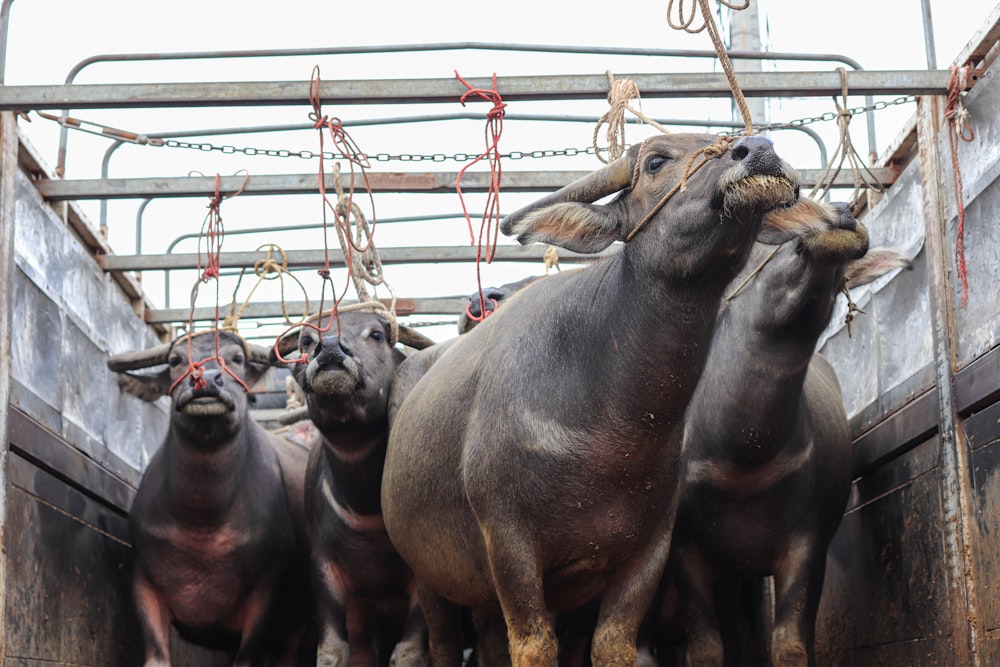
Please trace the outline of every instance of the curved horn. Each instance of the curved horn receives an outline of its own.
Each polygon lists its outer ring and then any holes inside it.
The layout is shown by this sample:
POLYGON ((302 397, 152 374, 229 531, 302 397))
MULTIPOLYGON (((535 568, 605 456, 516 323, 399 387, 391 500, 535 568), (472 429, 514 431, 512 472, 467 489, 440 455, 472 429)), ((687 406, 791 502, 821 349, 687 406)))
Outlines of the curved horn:
POLYGON ((638 149, 636 148, 604 167, 565 186, 559 190, 549 194, 529 205, 521 208, 505 217, 500 224, 501 231, 508 236, 514 234, 516 225, 530 212, 555 204, 566 202, 580 202, 591 203, 605 196, 620 191, 631 184, 634 164, 638 149))
POLYGON ((167 363, 171 345, 169 343, 145 350, 114 355, 110 356, 107 361, 107 366, 111 371, 120 372, 147 368, 167 363))
POLYGON ((269 365, 281 364, 273 354, 273 348, 254 344, 248 344, 247 349, 249 361, 255 363, 269 365))
MULTIPOLYGON (((283 334, 278 341, 277 346, 277 350, 280 354, 282 358, 287 358, 292 352, 298 348, 299 336, 301 331, 301 327, 297 327, 283 334)), ((275 353, 274 345, 268 348, 268 363, 275 365, 279 365, 282 363, 275 353)))
POLYGON ((412 348, 417 349, 424 349, 435 344, 436 342, 408 326, 398 325, 398 338, 399 342, 412 348))

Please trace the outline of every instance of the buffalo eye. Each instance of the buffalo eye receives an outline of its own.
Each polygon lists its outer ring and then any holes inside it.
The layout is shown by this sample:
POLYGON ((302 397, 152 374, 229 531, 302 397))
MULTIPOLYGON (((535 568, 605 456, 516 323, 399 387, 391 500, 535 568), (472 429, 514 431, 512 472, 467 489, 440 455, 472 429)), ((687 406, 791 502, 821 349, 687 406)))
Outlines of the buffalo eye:
POLYGON ((669 161, 669 157, 661 154, 653 154, 648 157, 646 161, 646 173, 654 174, 657 172, 669 161))
POLYGON ((180 355, 175 353, 170 355, 168 359, 168 363, 170 367, 176 367, 181 364, 181 359, 180 355))
POLYGON ((381 343, 385 341, 386 339, 385 335, 382 331, 378 330, 374 330, 370 333, 369 337, 376 342, 381 343))
POLYGON ((245 358, 242 354, 238 353, 232 356, 232 363, 236 365, 241 365, 245 363, 245 358))

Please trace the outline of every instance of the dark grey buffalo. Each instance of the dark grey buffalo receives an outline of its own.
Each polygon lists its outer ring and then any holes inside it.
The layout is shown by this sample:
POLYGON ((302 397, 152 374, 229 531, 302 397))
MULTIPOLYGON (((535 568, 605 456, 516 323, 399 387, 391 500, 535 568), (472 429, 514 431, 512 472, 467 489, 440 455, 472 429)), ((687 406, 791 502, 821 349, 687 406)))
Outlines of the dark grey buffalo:
POLYGON ((595 665, 636 664, 635 636, 667 557, 679 482, 681 418, 700 373, 722 291, 743 262, 766 212, 796 201, 796 175, 777 157, 769 140, 745 137, 706 162, 679 188, 687 170, 718 137, 676 134, 649 138, 603 169, 504 219, 503 230, 525 242, 549 242, 575 251, 596 252, 639 231, 619 252, 580 271, 552 276, 528 286, 468 334, 457 338, 408 392, 393 420, 383 481, 383 511, 389 535, 417 576, 420 602, 429 624, 432 661, 438 667, 459 664, 458 604, 485 611, 502 610, 507 625, 510 654, 515 667, 555 664, 557 648, 549 613, 577 607, 600 595, 603 601, 591 653, 595 665), (620 190, 624 193, 603 207, 590 203, 620 190))
POLYGON ((843 204, 835 208, 803 198, 796 206, 771 214, 767 222, 798 229, 793 240, 777 245, 757 244, 720 313, 709 358, 688 409, 684 446, 686 469, 684 490, 675 525, 670 566, 687 619, 688 663, 695 667, 738 664, 740 644, 736 610, 747 587, 733 584, 744 579, 774 576, 774 614, 770 661, 776 667, 814 665, 814 624, 824 577, 826 550, 842 518, 851 483, 851 437, 837 378, 828 361, 813 352, 818 338, 830 320, 834 301, 848 279, 848 286, 860 285, 904 263, 894 251, 868 251, 868 233, 843 204))
POLYGON ((269 349, 249 345, 235 334, 208 332, 143 352, 112 356, 107 365, 120 374, 122 388, 147 400, 172 395, 169 431, 145 471, 128 519, 134 549, 133 590, 144 641, 146 667, 170 666, 169 637, 172 624, 184 638, 201 645, 235 651, 235 666, 292 666, 299 657, 309 657, 314 638, 313 607, 308 578, 308 549, 304 532, 303 483, 307 458, 303 450, 268 433, 247 415, 247 392, 268 368, 269 349), (157 375, 124 374, 131 370, 165 364, 169 366, 157 375))
MULTIPOLYGON (((298 356, 291 369, 305 396, 309 417, 318 432, 311 449, 306 477, 306 513, 315 591, 317 596, 321 638, 318 665, 386 665, 391 657, 396 665, 426 663, 426 632, 416 606, 412 572, 397 554, 386 533, 381 510, 380 490, 388 429, 387 416, 390 382, 405 354, 395 344, 389 320, 374 311, 360 310, 340 313, 332 319, 328 313, 282 339, 278 347, 283 357, 298 356)), ((432 342, 404 328, 401 334, 407 344, 422 347, 432 342)))
POLYGON ((459 315, 458 330, 460 335, 468 332, 489 315, 507 299, 527 285, 544 276, 529 276, 519 280, 504 284, 498 287, 487 287, 470 295, 465 310, 459 315))

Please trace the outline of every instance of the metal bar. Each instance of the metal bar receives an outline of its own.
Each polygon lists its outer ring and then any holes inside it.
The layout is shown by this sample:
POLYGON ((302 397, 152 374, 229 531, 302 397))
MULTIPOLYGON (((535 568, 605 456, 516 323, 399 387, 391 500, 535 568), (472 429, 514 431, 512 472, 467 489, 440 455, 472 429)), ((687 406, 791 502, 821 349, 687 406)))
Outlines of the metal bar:
MULTIPOLYGON (((484 50, 642 56, 716 58, 716 51, 598 47, 531 45, 505 43, 458 42, 450 43, 309 48, 289 50, 252 50, 201 52, 186 52, 163 54, 108 54, 92 56, 77 63, 67 75, 65 83, 70 85, 85 67, 102 62, 148 61, 302 56, 360 54, 374 54, 396 52, 468 50, 484 50)), ((841 62, 857 70, 863 69, 857 61, 839 54, 816 54, 777 52, 747 52, 734 50, 728 52, 731 59, 808 61, 823 62, 841 62)), ((68 137, 67 127, 64 123, 60 129, 56 174, 65 176, 65 160, 68 137)), ((62 120, 68 119, 69 109, 64 109, 61 115, 62 120)), ((5 7, 14 0, 4 0, 5 7)))
MULTIPOLYGON (((380 248, 379 255, 383 264, 410 264, 476 262, 477 248, 473 246, 428 246, 424 247, 380 248)), ((172 255, 100 255, 95 258, 105 272, 192 269, 198 268, 198 253, 184 253, 172 255)), ((527 246, 497 246, 494 261, 534 262, 543 260, 546 248, 541 243, 527 246)), ((288 268, 316 268, 325 265, 326 257, 323 249, 313 250, 286 250, 288 268)), ((267 258, 267 251, 234 251, 220 254, 220 268, 252 267, 257 261, 267 258)), ((560 251, 560 262, 569 263, 588 262, 612 252, 617 252, 617 247, 613 246, 606 251, 595 254, 579 254, 564 250, 560 251)), ((339 268, 345 265, 339 252, 332 252, 330 258, 331 268, 339 268)))
MULTIPOLYGON (((0 89, 0 110, 185 107, 274 106, 286 105, 309 106, 308 81, 279 81, 275 82, 185 83, 6 86, 0 89)), ((320 84, 320 98, 335 101, 337 105, 416 103, 453 103, 468 91, 457 79, 412 79, 408 80, 361 80, 325 81, 320 84)), ((607 74, 595 75, 532 76, 497 78, 497 88, 506 102, 605 99, 608 91, 607 74)), ((841 93, 840 75, 836 71, 744 73, 740 81, 745 97, 829 97, 841 93)), ((949 72, 916 70, 876 71, 847 71, 848 90, 855 95, 945 94, 949 72)), ((623 74, 618 77, 633 79, 645 98, 729 97, 733 92, 724 75, 716 73, 623 74)), ((493 84, 489 78, 470 78, 469 85, 490 90, 493 84)))
POLYGON ((9 30, 10 7, 14 0, 3 0, 0 6, 0 85, 4 85, 5 79, 7 42, 9 30))
MULTIPOLYGON (((39 181, 34 185, 47 201, 167 197, 208 197, 215 193, 215 178, 207 176, 160 178, 56 180, 39 181)), ((318 191, 317 174, 222 176, 219 181, 220 192, 236 192, 242 188, 242 195, 313 194, 318 191)), ((455 193, 457 184, 458 172, 400 172, 384 173, 369 172, 367 176, 372 192, 413 193, 455 193)), ((586 171, 504 171, 502 185, 505 192, 552 192, 592 172, 586 171)), ((490 186, 491 174, 483 172, 468 172, 463 175, 461 184, 464 192, 487 192, 490 186)), ((822 176, 822 169, 797 170, 803 186, 811 186, 822 176)), ((890 168, 872 168, 872 173, 885 185, 892 185, 896 176, 890 168)), ((839 174, 834 187, 854 187, 854 181, 851 173, 844 171, 839 174)), ((334 191, 336 182, 332 173, 327 173, 325 182, 328 191, 334 191)), ((350 175, 341 173, 341 185, 345 191, 351 186, 350 175)), ((354 190, 362 189, 366 186, 360 174, 354 176, 354 190)))
MULTIPOLYGON (((7 515, 9 482, 8 477, 8 465, 10 434, 9 410, 12 382, 10 359, 12 355, 12 316, 15 306, 15 237, 18 165, 18 147, 17 122, 13 113, 4 112, 0 114, 0 277, 4 286, 0 291, 0 358, 9 361, 0 366, 0 445, 0 544, 6 544, 7 515)), ((6 549, 0 551, 0 604, 6 605, 9 601, 6 584, 6 549)), ((0 624, 0 655, 6 655, 7 644, 5 624, 0 624)))
POLYGON ((947 246, 946 223, 948 219, 944 198, 948 191, 942 182, 943 174, 950 172, 940 154, 938 144, 943 117, 944 98, 927 96, 918 100, 917 123, 926 247, 928 254, 928 282, 934 349, 934 364, 938 402, 941 488, 943 509, 944 561, 949 590, 948 611, 955 638, 964 637, 964 641, 953 641, 957 663, 976 667, 980 665, 977 624, 968 620, 977 618, 977 567, 970 547, 975 522, 970 474, 970 455, 955 396, 955 376, 957 365, 955 349, 957 339, 947 246))
MULTIPOLYGON (((442 297, 438 298, 397 298, 396 315, 452 315, 457 317, 467 307, 469 297, 442 297)), ((215 307, 198 307, 193 310, 189 308, 153 309, 147 311, 145 322, 152 324, 158 323, 162 324, 181 323, 191 320, 198 321, 214 321, 218 313, 215 307)), ((283 318, 286 312, 293 318, 306 312, 306 302, 300 301, 284 301, 284 311, 281 302, 259 302, 247 304, 240 319, 251 320, 266 318, 283 318)), ((310 302, 311 309, 315 310, 319 300, 310 302)), ((346 300, 341 305, 348 305, 355 302, 346 300)))

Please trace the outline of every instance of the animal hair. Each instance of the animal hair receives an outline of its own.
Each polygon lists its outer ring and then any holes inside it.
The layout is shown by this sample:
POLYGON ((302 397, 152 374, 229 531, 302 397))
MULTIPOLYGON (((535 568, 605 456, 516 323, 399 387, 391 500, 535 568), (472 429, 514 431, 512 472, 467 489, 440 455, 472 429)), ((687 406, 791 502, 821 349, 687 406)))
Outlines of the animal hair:
POLYGON ((808 197, 800 197, 796 203, 790 206, 773 210, 766 215, 764 221, 764 226, 775 231, 800 236, 823 231, 836 223, 839 215, 836 209, 830 204, 814 200, 808 197))

